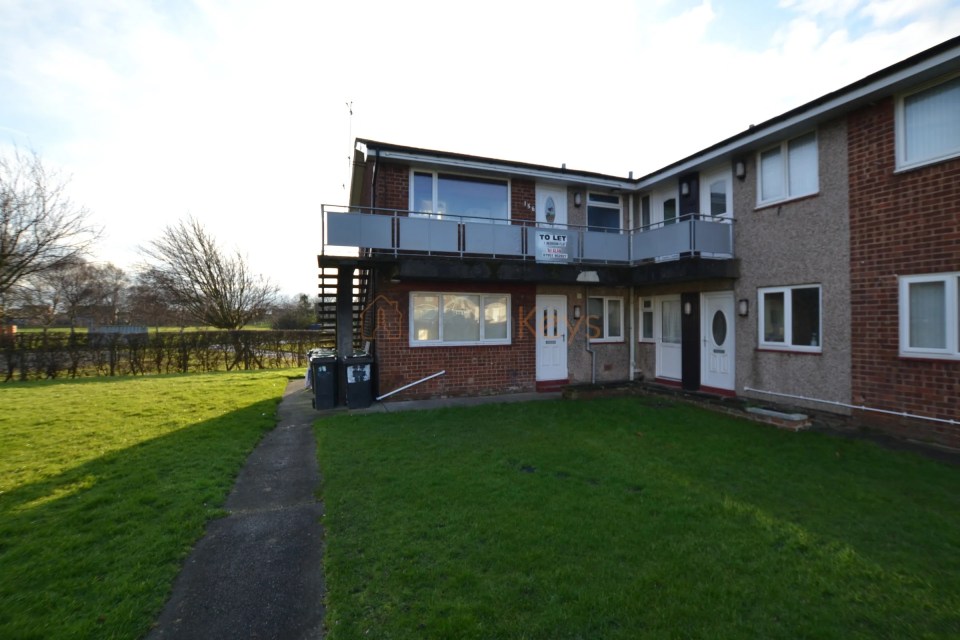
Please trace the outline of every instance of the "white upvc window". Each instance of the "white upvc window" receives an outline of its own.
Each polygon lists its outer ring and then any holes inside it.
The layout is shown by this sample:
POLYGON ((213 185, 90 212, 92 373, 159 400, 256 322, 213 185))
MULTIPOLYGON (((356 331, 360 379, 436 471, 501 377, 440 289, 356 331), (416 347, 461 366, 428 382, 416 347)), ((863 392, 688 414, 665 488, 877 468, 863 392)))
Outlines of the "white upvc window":
POLYGON ((761 151, 758 158, 758 205, 765 205, 813 194, 819 190, 817 137, 815 131, 783 142, 778 145, 761 151))
POLYGON ((461 216, 478 219, 477 221, 489 220, 506 223, 509 219, 509 208, 510 196, 509 181, 504 179, 459 175, 427 170, 411 170, 409 201, 409 210, 415 214, 447 216, 461 216))
POLYGON ((956 359, 960 358, 960 297, 960 273, 950 273, 901 276, 899 282, 899 301, 900 353, 904 356, 956 359))
POLYGON ((511 298, 505 294, 415 292, 410 294, 410 346, 442 346, 510 344, 511 328, 511 298))
POLYGON ((587 226, 590 231, 618 232, 622 229, 621 214, 621 204, 619 195, 614 195, 595 193, 587 193, 587 226))
POLYGON ((639 302, 639 342, 655 342, 654 333, 654 302, 653 298, 641 298, 639 302))
POLYGON ((960 155, 960 75, 950 79, 926 86, 915 92, 897 97, 896 103, 896 163, 898 171, 940 161, 960 155))
POLYGON ((821 285, 801 285, 795 286, 762 288, 758 290, 758 300, 759 344, 760 348, 810 352, 821 352, 822 339, 821 328, 821 285))
POLYGON ((591 342, 618 342, 623 340, 624 333, 623 326, 623 299, 618 297, 589 297, 587 306, 589 338, 591 342))

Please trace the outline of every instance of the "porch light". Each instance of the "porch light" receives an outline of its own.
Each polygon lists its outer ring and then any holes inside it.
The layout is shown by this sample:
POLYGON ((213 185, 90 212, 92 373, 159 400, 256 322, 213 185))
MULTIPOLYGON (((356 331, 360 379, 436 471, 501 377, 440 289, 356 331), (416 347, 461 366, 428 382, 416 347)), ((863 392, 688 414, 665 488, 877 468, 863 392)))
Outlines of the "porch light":
POLYGON ((738 315, 742 317, 748 316, 749 310, 749 299, 740 299, 738 302, 738 315))
POLYGON ((734 167, 734 172, 736 177, 742 181, 746 176, 746 166, 744 160, 736 160, 734 167))
POLYGON ((683 305, 683 311, 684 315, 689 316, 692 314, 692 304, 689 302, 684 302, 683 305))
POLYGON ((573 310, 573 318, 576 319, 580 319, 582 314, 582 310, 580 305, 574 305, 573 310))
POLYGON ((680 191, 682 196, 688 196, 690 191, 689 183, 687 182, 682 182, 681 184, 680 191))
POLYGON ((575 192, 574 195, 574 204, 577 208, 581 207, 582 203, 582 196, 580 192, 575 192))

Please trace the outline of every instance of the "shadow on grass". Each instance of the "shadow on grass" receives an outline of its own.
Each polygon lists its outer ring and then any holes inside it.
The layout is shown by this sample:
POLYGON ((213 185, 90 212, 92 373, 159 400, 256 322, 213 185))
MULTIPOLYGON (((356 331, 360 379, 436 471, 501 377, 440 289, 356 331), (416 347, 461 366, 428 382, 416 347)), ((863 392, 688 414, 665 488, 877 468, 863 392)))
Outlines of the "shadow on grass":
POLYGON ((260 438, 275 425, 275 412, 279 399, 269 399, 91 460, 53 477, 16 488, 0 496, 0 638, 41 638, 138 637, 144 635, 163 605, 183 559, 202 534, 206 521, 223 513, 221 508, 243 463, 260 438))

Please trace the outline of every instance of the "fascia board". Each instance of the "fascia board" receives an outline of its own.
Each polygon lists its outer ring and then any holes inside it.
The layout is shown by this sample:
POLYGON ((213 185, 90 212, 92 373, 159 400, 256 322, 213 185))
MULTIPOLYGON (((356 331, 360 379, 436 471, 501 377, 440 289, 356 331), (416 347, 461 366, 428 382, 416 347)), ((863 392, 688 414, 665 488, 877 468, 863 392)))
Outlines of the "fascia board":
POLYGON ((379 159, 388 159, 433 166, 450 167, 467 171, 490 172, 538 179, 571 183, 580 185, 632 191, 635 187, 634 182, 627 179, 607 179, 596 177, 588 177, 557 170, 552 171, 498 164, 494 162, 484 162, 461 159, 448 158, 397 151, 387 150, 380 150, 379 159))

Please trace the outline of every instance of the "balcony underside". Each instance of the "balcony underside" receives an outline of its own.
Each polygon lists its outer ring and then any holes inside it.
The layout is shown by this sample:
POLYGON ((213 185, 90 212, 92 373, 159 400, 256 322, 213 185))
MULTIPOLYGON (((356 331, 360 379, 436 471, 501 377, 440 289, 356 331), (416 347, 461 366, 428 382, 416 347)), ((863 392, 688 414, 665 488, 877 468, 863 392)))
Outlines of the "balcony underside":
POLYGON ((706 280, 732 280, 739 277, 739 259, 720 260, 691 256, 663 262, 655 262, 631 266, 539 263, 531 261, 500 260, 485 258, 422 256, 395 256, 343 257, 319 255, 318 267, 352 267, 373 268, 389 279, 398 281, 521 282, 544 284, 597 284, 613 286, 633 286, 688 282, 706 280))

